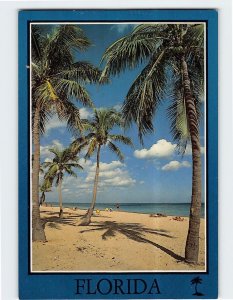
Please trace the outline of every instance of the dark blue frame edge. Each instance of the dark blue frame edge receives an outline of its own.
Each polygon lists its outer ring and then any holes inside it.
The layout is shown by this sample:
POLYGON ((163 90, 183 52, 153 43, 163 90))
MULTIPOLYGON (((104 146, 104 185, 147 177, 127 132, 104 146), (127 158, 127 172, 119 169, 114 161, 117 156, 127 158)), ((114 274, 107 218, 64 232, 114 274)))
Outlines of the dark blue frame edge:
POLYGON ((201 298, 208 299, 216 299, 218 295, 218 103, 218 34, 218 17, 216 10, 40 10, 36 11, 19 11, 19 125, 18 129, 19 143, 19 238, 19 299, 72 299, 79 298, 75 293, 75 278, 91 278, 95 281, 101 278, 138 278, 147 280, 153 278, 158 280, 161 292, 159 296, 151 295, 117 295, 89 295, 85 295, 81 298, 104 299, 156 298, 165 299, 169 298, 178 299, 193 299, 190 281, 195 275, 200 275, 203 280, 202 291, 205 295, 201 298), (29 243, 30 223, 28 214, 29 210, 29 136, 29 71, 27 67, 29 63, 28 46, 28 25, 30 21, 92 21, 149 20, 178 20, 182 21, 201 20, 207 21, 208 30, 207 51, 208 58, 207 77, 207 108, 207 148, 208 174, 207 183, 208 191, 207 200, 208 240, 207 244, 208 250, 208 273, 178 273, 174 275, 166 273, 144 273, 102 274, 96 273, 92 275, 88 273, 82 274, 29 274, 29 243), (182 285, 182 290, 177 288, 182 285))

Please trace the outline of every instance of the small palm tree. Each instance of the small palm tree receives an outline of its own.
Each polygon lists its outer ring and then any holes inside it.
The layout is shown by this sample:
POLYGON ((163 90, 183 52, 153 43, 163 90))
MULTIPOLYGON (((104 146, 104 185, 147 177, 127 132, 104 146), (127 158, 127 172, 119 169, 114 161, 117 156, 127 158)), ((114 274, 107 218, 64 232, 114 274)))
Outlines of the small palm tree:
POLYGON ((87 151, 85 156, 85 160, 91 157, 96 150, 96 169, 94 183, 93 195, 91 204, 86 216, 80 225, 89 225, 91 221, 91 217, 93 213, 96 201, 97 192, 99 175, 100 169, 100 157, 101 149, 106 146, 111 151, 116 154, 120 161, 123 161, 124 157, 121 151, 115 142, 119 142, 131 146, 133 145, 131 139, 123 135, 109 133, 116 127, 122 126, 122 117, 120 113, 113 109, 95 109, 93 118, 91 121, 83 120, 83 126, 86 131, 89 132, 86 136, 75 140, 71 145, 71 149, 76 153, 83 147, 87 147, 87 151))
POLYGON ((204 82, 204 24, 143 24, 135 28, 132 33, 118 40, 109 47, 104 54, 102 59, 106 61, 106 65, 102 75, 103 80, 108 76, 118 74, 126 69, 131 69, 136 67, 142 62, 146 64, 144 68, 134 81, 128 92, 122 110, 126 126, 134 122, 137 124, 141 142, 144 134, 153 132, 153 118, 160 103, 165 99, 165 92, 168 88, 168 81, 172 87, 171 91, 172 97, 166 97, 171 100, 168 115, 171 120, 171 131, 181 153, 184 153, 188 142, 191 141, 192 151, 193 170, 192 179, 192 191, 188 234, 185 249, 185 258, 187 262, 197 263, 199 250, 199 237, 201 202, 201 152, 199 130, 200 104, 203 98, 204 82))
POLYGON ((83 168, 78 162, 79 158, 78 160, 77 156, 72 153, 69 148, 62 150, 61 150, 56 147, 52 148, 48 150, 53 153, 55 156, 51 162, 44 162, 43 164, 44 168, 49 168, 44 177, 45 181, 52 185, 54 180, 56 179, 55 184, 58 188, 59 201, 59 205, 60 209, 59 216, 61 219, 63 216, 62 195, 62 183, 64 176, 65 172, 66 173, 71 176, 76 177, 77 177, 76 173, 72 170, 72 168, 76 168, 83 169, 83 168))
POLYGON ((86 106, 92 106, 92 102, 85 87, 85 83, 95 83, 99 80, 100 71, 89 63, 85 62, 75 61, 74 54, 77 51, 83 51, 91 44, 80 28, 76 25, 62 25, 50 27, 53 30, 48 32, 42 31, 42 26, 33 25, 31 33, 31 53, 32 61, 31 65, 32 83, 32 121, 34 160, 32 178, 32 241, 46 241, 45 233, 40 220, 39 203, 39 177, 40 155, 40 136, 45 130, 45 125, 51 116, 56 112, 60 120, 66 120, 69 130, 74 126, 81 129, 79 110, 73 103, 74 98, 86 106))
POLYGON ((194 285, 195 285, 195 293, 193 295, 199 296, 203 296, 203 294, 199 292, 198 293, 197 286, 198 284, 202 284, 202 280, 199 276, 197 277, 196 277, 191 280, 191 284, 194 285))

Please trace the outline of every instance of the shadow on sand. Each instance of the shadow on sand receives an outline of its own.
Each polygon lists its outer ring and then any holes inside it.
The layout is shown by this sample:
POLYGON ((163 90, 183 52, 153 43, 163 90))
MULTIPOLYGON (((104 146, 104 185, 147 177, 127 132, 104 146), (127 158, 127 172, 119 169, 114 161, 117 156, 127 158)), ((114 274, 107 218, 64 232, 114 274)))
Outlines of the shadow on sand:
POLYGON ((109 237, 114 237, 118 232, 124 235, 128 238, 137 242, 143 243, 147 243, 152 245, 164 252, 175 259, 179 261, 184 261, 184 258, 163 246, 156 243, 146 238, 145 238, 144 234, 147 233, 161 236, 169 238, 175 238, 168 234, 167 230, 159 230, 147 228, 138 223, 119 223, 112 221, 107 221, 103 222, 93 222, 84 230, 80 231, 80 233, 95 231, 105 231, 102 235, 102 239, 105 240, 109 237))
MULTIPOLYGON (((140 243, 145 243, 150 244, 155 247, 159 249, 168 255, 180 262, 185 260, 184 258, 163 246, 145 237, 145 233, 162 236, 171 239, 176 237, 171 235, 165 230, 159 229, 159 230, 147 228, 138 223, 118 223, 114 221, 110 221, 98 222, 93 221, 88 227, 87 225, 85 229, 79 232, 82 233, 96 231, 104 231, 102 234, 102 239, 105 240, 110 237, 114 237, 118 233, 125 235, 129 239, 133 240, 140 243)), ((54 229, 61 230, 60 224, 64 224, 73 226, 77 226, 80 220, 86 216, 77 213, 74 215, 64 212, 64 216, 61 220, 58 216, 58 213, 50 212, 45 212, 50 216, 42 219, 44 228, 47 223, 47 226, 54 229)), ((95 218, 101 217, 102 218, 111 218, 106 216, 105 217, 96 215, 95 218)))
MULTIPOLYGON (((60 224, 64 224, 73 226, 77 226, 77 223, 86 216, 86 215, 75 213, 75 215, 71 213, 67 212, 63 212, 63 218, 59 218, 58 214, 60 213, 56 212, 49 212, 45 211, 45 213, 49 216, 42 219, 43 225, 43 227, 48 226, 48 227, 60 230, 61 229, 59 225, 60 224)), ((111 218, 107 216, 101 216, 95 215, 94 218, 100 218, 98 217, 105 218, 111 218)))

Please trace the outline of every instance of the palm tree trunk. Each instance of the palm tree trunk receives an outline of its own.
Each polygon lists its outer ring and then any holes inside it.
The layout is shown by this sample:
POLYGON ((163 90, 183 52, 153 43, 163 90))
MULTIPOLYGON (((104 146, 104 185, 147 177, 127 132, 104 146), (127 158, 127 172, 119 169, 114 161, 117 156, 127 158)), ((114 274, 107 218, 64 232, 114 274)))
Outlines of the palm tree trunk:
POLYGON ((198 293, 197 288, 197 282, 195 285, 195 294, 197 294, 198 293))
POLYGON ((32 176, 32 241, 41 241, 45 242, 46 240, 45 232, 44 231, 40 217, 39 200, 39 181, 40 159, 40 134, 39 130, 40 120, 40 108, 36 107, 35 111, 33 129, 33 133, 34 155, 33 169, 32 176))
POLYGON ((82 222, 79 224, 82 226, 89 225, 91 221, 91 217, 93 213, 95 207, 97 192, 98 185, 99 171, 100 155, 100 151, 101 147, 99 144, 97 152, 97 159, 96 170, 94 184, 93 195, 91 205, 86 216, 82 222))
POLYGON ((63 218, 63 213, 62 198, 62 181, 60 177, 60 174, 59 176, 58 190, 59 198, 59 208, 60 206, 59 218, 63 218))
POLYGON ((192 192, 190 212, 189 221, 189 228, 186 242, 185 253, 185 259, 187 262, 196 263, 198 262, 199 246, 199 235, 200 223, 201 201, 201 155, 199 133, 199 129, 196 109, 193 97, 191 92, 190 81, 189 77, 187 64, 184 57, 182 57, 181 63, 183 75, 184 88, 184 92, 186 104, 186 109, 188 117, 188 122, 191 139, 192 149, 192 192))
POLYGON ((45 199, 45 192, 42 192, 42 194, 40 198, 40 205, 42 205, 44 203, 45 199))

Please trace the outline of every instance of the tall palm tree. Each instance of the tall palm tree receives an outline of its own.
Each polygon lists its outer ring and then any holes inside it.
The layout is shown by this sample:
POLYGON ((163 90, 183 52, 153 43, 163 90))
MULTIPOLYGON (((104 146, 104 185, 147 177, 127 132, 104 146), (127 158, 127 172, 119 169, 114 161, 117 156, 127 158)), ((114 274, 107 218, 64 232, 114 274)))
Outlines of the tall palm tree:
POLYGON ((102 79, 110 75, 115 75, 126 69, 131 69, 136 67, 142 62, 146 64, 142 71, 135 80, 129 90, 123 106, 123 115, 127 126, 133 122, 137 123, 140 141, 144 134, 153 132, 153 118, 158 106, 165 98, 165 91, 168 87, 168 80, 172 89, 171 103, 168 111, 168 115, 171 120, 171 131, 181 153, 184 153, 188 142, 191 141, 192 151, 193 170, 192 177, 192 192, 188 233, 185 250, 185 255, 186 261, 195 263, 198 261, 199 243, 200 212, 201 208, 201 156, 199 132, 200 103, 203 97, 204 83, 204 24, 143 24, 135 28, 132 33, 118 40, 109 47, 104 54, 102 59, 106 61, 106 65, 102 75, 102 79))
POLYGON ((96 167, 92 200, 91 204, 86 216, 83 220, 80 225, 89 225, 91 221, 91 217, 93 213, 95 206, 97 193, 98 183, 100 168, 100 157, 101 149, 106 146, 110 150, 117 155, 120 161, 123 161, 124 157, 121 151, 115 142, 119 142, 126 145, 133 146, 132 142, 130 138, 120 134, 112 134, 111 131, 117 127, 122 126, 122 118, 121 114, 114 109, 95 109, 93 118, 91 121, 83 120, 83 127, 88 133, 85 137, 77 138, 71 145, 71 150, 75 153, 79 152, 83 147, 87 147, 87 151, 85 156, 85 160, 89 158, 96 152, 96 167))
POLYGON ((92 106, 92 102, 84 85, 86 83, 95 83, 99 80, 100 71, 87 62, 75 61, 75 52, 87 49, 90 43, 78 26, 74 25, 62 25, 53 27, 53 31, 43 32, 41 28, 43 28, 36 25, 32 25, 31 40, 31 53, 32 63, 31 61, 32 88, 31 92, 32 96, 32 120, 33 142, 34 158, 32 180, 32 241, 45 241, 46 239, 44 231, 41 224, 39 208, 39 176, 40 154, 40 136, 45 130, 45 124, 54 113, 57 113, 60 120, 66 120, 69 130, 74 126, 81 129, 80 118, 79 111, 73 102, 74 98, 86 106, 92 106))
POLYGON ((78 157, 71 152, 69 148, 62 150, 56 147, 52 148, 48 150, 53 153, 55 156, 51 162, 44 162, 43 164, 44 168, 49 168, 44 177, 45 181, 45 182, 49 182, 52 186, 54 180, 56 180, 55 183, 58 188, 59 201, 59 205, 60 209, 59 216, 61 219, 63 216, 62 193, 62 183, 64 176, 65 172, 66 173, 71 176, 76 177, 77 177, 76 173, 74 172, 72 168, 76 168, 83 169, 83 168, 78 162, 78 157))

